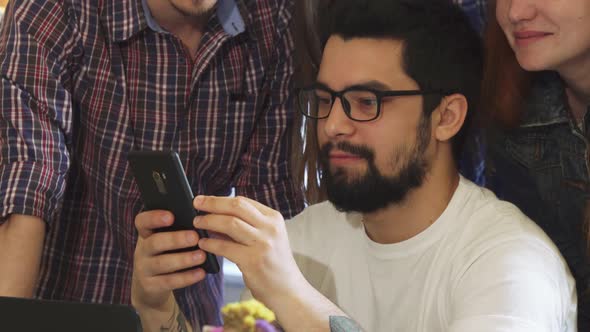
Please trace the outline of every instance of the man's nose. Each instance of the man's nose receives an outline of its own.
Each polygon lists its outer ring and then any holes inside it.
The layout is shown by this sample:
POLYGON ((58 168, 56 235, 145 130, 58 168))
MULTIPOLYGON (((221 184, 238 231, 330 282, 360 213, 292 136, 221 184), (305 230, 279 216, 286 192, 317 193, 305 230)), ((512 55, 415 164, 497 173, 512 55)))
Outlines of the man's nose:
POLYGON ((322 125, 324 132, 327 136, 331 138, 335 138, 339 136, 343 136, 351 135, 354 131, 355 127, 354 120, 350 119, 347 115, 343 106, 342 99, 340 98, 336 98, 333 104, 329 115, 326 119, 320 120, 323 124, 319 123, 319 125, 322 125))

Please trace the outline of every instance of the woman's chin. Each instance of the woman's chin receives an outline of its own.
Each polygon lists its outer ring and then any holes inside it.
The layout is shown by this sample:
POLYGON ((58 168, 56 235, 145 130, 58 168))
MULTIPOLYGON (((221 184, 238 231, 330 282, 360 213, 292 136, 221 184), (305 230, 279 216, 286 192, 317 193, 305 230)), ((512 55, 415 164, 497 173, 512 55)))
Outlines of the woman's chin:
POLYGON ((537 55, 532 54, 530 55, 517 55, 518 62, 523 69, 527 71, 534 72, 550 70, 554 70, 555 66, 551 65, 548 61, 543 60, 542 58, 537 55))

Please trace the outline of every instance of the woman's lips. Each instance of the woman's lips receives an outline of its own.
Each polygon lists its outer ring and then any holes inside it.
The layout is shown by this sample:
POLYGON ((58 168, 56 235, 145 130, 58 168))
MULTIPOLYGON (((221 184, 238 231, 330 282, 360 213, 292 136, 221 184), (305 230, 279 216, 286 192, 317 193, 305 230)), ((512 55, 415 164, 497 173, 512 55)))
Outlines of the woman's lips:
POLYGON ((515 42, 517 46, 526 46, 536 42, 552 34, 550 33, 538 31, 520 31, 514 33, 515 42))

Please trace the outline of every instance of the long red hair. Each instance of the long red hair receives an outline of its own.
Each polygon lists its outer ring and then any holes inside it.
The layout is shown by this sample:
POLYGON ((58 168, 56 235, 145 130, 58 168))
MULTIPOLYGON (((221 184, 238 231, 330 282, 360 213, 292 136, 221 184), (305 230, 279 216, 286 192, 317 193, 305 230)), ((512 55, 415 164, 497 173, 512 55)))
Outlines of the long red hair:
POLYGON ((488 9, 488 18, 484 36, 485 55, 481 102, 485 123, 499 125, 504 128, 514 128, 520 123, 525 109, 524 105, 530 91, 531 74, 521 68, 512 49, 509 44, 502 29, 499 25, 495 13, 495 1, 490 1, 488 9))

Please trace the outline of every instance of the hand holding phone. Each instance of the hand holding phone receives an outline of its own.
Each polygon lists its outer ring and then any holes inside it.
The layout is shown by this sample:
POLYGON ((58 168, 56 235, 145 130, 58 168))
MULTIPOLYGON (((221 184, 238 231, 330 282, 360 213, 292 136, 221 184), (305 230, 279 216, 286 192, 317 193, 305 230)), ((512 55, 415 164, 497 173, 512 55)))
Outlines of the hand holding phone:
MULTIPOLYGON (((197 232, 200 238, 210 237, 206 230, 198 230, 193 227, 193 220, 199 213, 193 206, 193 194, 177 154, 172 151, 130 151, 128 161, 137 184, 146 210, 168 210, 174 215, 174 223, 170 226, 158 229, 159 232, 167 232, 185 230, 191 230, 197 232)), ((206 262, 199 266, 209 273, 218 273, 220 269, 217 258, 212 253, 206 253, 206 262)), ((198 246, 179 250, 175 252, 193 251, 197 250, 198 246)))

